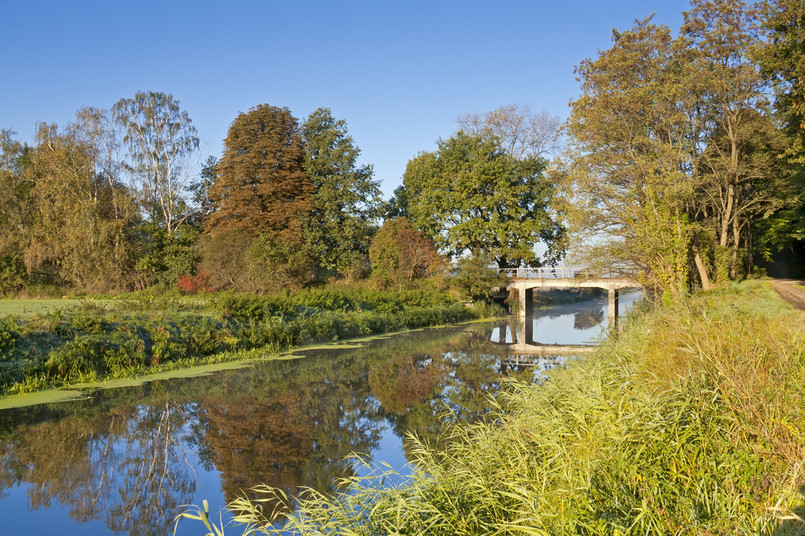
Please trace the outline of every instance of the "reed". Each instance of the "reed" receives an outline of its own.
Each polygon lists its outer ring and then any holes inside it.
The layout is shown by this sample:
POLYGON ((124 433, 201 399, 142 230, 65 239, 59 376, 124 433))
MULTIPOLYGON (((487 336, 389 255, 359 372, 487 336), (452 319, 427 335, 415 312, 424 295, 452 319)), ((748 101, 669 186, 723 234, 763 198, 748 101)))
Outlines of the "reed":
MULTIPOLYGON (((805 315, 786 307, 765 284, 750 282, 702 294, 662 309, 641 311, 627 321, 623 335, 607 342, 597 354, 550 373, 548 380, 536 385, 518 384, 497 399, 496 418, 471 426, 456 426, 445 450, 415 449, 415 472, 404 484, 388 486, 388 472, 346 480, 346 493, 328 497, 310 490, 299 499, 296 511, 280 524, 256 501, 240 500, 230 506, 239 524, 229 530, 246 534, 278 534, 288 530, 304 534, 368 535, 379 534, 753 534, 773 536, 805 534, 805 451, 805 405, 802 391, 805 380, 805 315)), ((265 498, 274 498, 278 491, 262 488, 265 498)))

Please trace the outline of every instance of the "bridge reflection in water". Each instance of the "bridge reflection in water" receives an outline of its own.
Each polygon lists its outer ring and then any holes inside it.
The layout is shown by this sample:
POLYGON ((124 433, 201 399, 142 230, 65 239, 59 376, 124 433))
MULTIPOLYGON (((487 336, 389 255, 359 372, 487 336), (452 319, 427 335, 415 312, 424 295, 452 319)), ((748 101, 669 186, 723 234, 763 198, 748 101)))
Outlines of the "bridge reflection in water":
POLYGON ((502 322, 492 331, 491 341, 505 348, 509 355, 507 365, 538 365, 542 368, 547 369, 565 365, 569 357, 590 354, 597 350, 597 346, 589 345, 544 344, 534 339, 534 323, 532 317, 512 317, 502 322))

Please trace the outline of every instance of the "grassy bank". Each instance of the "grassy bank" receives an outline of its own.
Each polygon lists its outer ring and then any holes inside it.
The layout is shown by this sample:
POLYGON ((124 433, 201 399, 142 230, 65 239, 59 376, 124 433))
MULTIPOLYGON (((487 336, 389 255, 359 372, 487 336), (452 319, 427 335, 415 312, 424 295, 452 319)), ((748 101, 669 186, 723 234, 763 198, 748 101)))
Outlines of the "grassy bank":
MULTIPOLYGON (((534 534, 752 534, 777 535, 805 533, 805 467, 805 314, 790 309, 763 283, 753 282, 700 295, 668 308, 635 314, 619 339, 609 342, 595 355, 572 364, 568 369, 554 371, 542 385, 522 385, 500 402, 500 415, 490 424, 457 428, 450 447, 441 453, 419 449, 416 473, 406 486, 384 489, 381 478, 351 479, 351 493, 331 498, 310 493, 288 523, 305 534, 534 534)), ((243 502, 232 506, 247 520, 254 506, 243 502)), ((187 514, 204 518, 203 510, 187 514)))
POLYGON ((446 294, 433 291, 378 291, 342 288, 334 290, 310 290, 273 296, 223 294, 197 298, 144 295, 129 296, 112 302, 87 300, 63 310, 48 303, 48 312, 21 316, 0 314, 0 394, 23 393, 56 386, 130 377, 183 367, 242 358, 249 351, 272 353, 291 347, 456 322, 471 319, 475 314, 446 294))

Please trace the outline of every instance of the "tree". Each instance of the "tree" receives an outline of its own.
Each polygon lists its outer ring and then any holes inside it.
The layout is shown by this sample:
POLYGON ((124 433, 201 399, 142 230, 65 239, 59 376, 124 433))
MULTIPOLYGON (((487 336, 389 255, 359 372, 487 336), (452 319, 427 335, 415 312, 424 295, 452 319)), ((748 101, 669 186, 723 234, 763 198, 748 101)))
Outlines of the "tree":
POLYGON ((0 132, 0 293, 15 291, 22 287, 26 280, 26 272, 22 253, 30 241, 30 230, 34 220, 32 188, 33 184, 28 171, 30 160, 30 149, 15 139, 15 132, 3 128, 0 132))
POLYGON ((805 58, 802 53, 802 44, 805 40, 805 5, 799 0, 771 0, 763 4, 763 29, 767 38, 766 42, 758 45, 758 55, 763 74, 773 83, 777 98, 776 105, 785 121, 787 133, 791 136, 791 145, 788 155, 801 164, 805 162, 805 58))
POLYGON ((767 39, 756 48, 763 75, 773 85, 776 96, 776 108, 783 121, 788 146, 783 156, 790 169, 787 200, 784 207, 767 219, 758 223, 758 236, 756 241, 763 256, 768 259, 775 253, 798 246, 802 248, 805 241, 805 57, 802 53, 802 44, 805 40, 805 4, 797 0, 773 0, 763 4, 763 30, 767 39))
POLYGON ((529 157, 517 160, 501 149, 498 138, 488 133, 472 135, 460 131, 447 140, 439 140, 436 153, 422 153, 409 162, 403 178, 412 221, 443 250, 457 257, 468 251, 486 252, 494 256, 500 268, 525 264, 536 266, 555 263, 562 256, 561 239, 563 232, 561 226, 554 220, 550 207, 554 191, 543 175, 545 160, 529 157), (548 249, 541 260, 534 249, 538 243, 544 243, 548 249))
POLYGON ((484 114, 466 114, 458 119, 459 128, 469 134, 478 135, 488 132, 499 138, 501 147, 512 157, 519 160, 529 157, 536 158, 541 158, 554 153, 559 149, 561 133, 561 122, 558 117, 551 115, 544 111, 539 113, 533 112, 529 105, 506 105, 484 114))
POLYGON ((218 159, 213 156, 208 156, 202 167, 198 180, 191 183, 188 188, 195 210, 194 212, 193 223, 203 228, 207 218, 211 211, 211 202, 209 196, 209 191, 216 178, 218 163, 218 159))
POLYGON ((372 269, 372 275, 384 285, 393 284, 400 287, 410 284, 415 280, 436 274, 441 269, 441 260, 432 241, 414 228, 410 221, 406 218, 399 218, 385 222, 373 238, 369 253, 372 269))
POLYGON ((254 235, 263 234, 272 239, 277 239, 289 244, 302 244, 303 230, 315 206, 313 198, 314 186, 304 171, 305 157, 304 142, 297 122, 288 109, 263 104, 237 116, 231 125, 224 143, 224 153, 217 167, 216 177, 208 192, 212 210, 205 227, 206 232, 213 234, 228 229, 239 229, 254 235))
POLYGON ((85 123, 76 122, 60 133, 55 125, 40 124, 37 133, 37 145, 30 155, 34 174, 33 195, 36 220, 32 227, 31 242, 25 250, 25 262, 29 273, 45 274, 52 281, 91 291, 102 291, 124 288, 130 265, 130 248, 127 240, 128 222, 123 216, 122 192, 117 191, 119 186, 99 172, 98 153, 85 123))
POLYGON ((699 168, 703 181, 700 213, 713 213, 716 217, 711 228, 716 237, 714 248, 715 273, 718 279, 735 279, 740 268, 739 257, 750 223, 759 216, 772 212, 780 203, 781 171, 775 156, 783 148, 770 114, 766 85, 750 52, 759 39, 756 31, 757 13, 753 7, 748 7, 740 0, 723 0, 713 1, 695 0, 690 11, 684 14, 685 21, 681 30, 680 54, 687 70, 688 87, 697 94, 697 116, 702 118, 704 149, 699 156, 699 168))
POLYGON ((198 159, 199 140, 188 113, 180 108, 180 102, 169 94, 149 91, 139 92, 132 98, 119 100, 113 107, 114 119, 125 131, 124 142, 128 145, 129 159, 125 166, 135 179, 143 210, 153 224, 164 228, 169 240, 189 215, 184 196, 193 166, 198 159))
POLYGON ((751 30, 754 13, 738 0, 694 1, 679 38, 674 39, 667 27, 654 25, 648 17, 626 32, 613 32, 613 46, 593 60, 585 60, 577 69, 583 95, 572 103, 568 128, 573 140, 572 164, 562 171, 567 181, 567 211, 576 229, 587 233, 585 263, 593 269, 624 271, 640 277, 652 294, 676 297, 686 292, 691 282, 690 266, 694 266, 699 285, 709 289, 714 273, 719 280, 737 277, 751 221, 773 210, 779 202, 780 171, 774 160, 775 135, 757 70, 745 54, 756 40, 751 30))
POLYGON ((679 296, 687 290, 689 254, 693 229, 685 210, 692 197, 691 183, 683 171, 691 160, 684 148, 690 132, 684 109, 690 94, 676 81, 678 72, 673 40, 667 27, 651 24, 650 19, 644 19, 626 32, 613 32, 613 46, 594 60, 584 60, 576 70, 581 84, 582 95, 571 104, 571 115, 568 124, 573 150, 571 164, 566 171, 566 209, 577 236, 581 235, 588 250, 582 261, 592 270, 600 272, 621 271, 637 276, 651 293, 679 296))
POLYGON ((334 119, 330 110, 326 108, 319 108, 308 117, 303 126, 306 148, 304 169, 313 183, 314 192, 315 213, 307 232, 307 242, 316 261, 324 268, 342 276, 360 275, 368 269, 368 252, 372 236, 376 228, 380 199, 379 185, 373 178, 372 166, 366 165, 359 166, 357 162, 360 152, 347 132, 346 121, 334 119))
POLYGON ((407 191, 404 185, 399 185, 394 191, 391 199, 385 202, 382 210, 383 212, 383 219, 387 221, 402 217, 408 218, 409 216, 407 191))

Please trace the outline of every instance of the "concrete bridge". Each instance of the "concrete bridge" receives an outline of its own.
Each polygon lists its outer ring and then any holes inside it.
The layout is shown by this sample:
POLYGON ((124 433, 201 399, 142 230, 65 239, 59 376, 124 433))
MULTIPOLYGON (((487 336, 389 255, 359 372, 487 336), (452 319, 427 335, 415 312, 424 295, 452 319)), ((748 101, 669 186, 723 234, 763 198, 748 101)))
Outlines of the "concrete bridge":
POLYGON ((508 279, 507 287, 516 289, 518 293, 519 307, 518 315, 523 316, 533 315, 533 290, 543 288, 600 288, 608 290, 608 315, 610 328, 615 328, 617 324, 619 291, 626 289, 643 288, 635 279, 624 277, 598 277, 568 268, 525 268, 499 269, 501 273, 505 274, 508 279))

